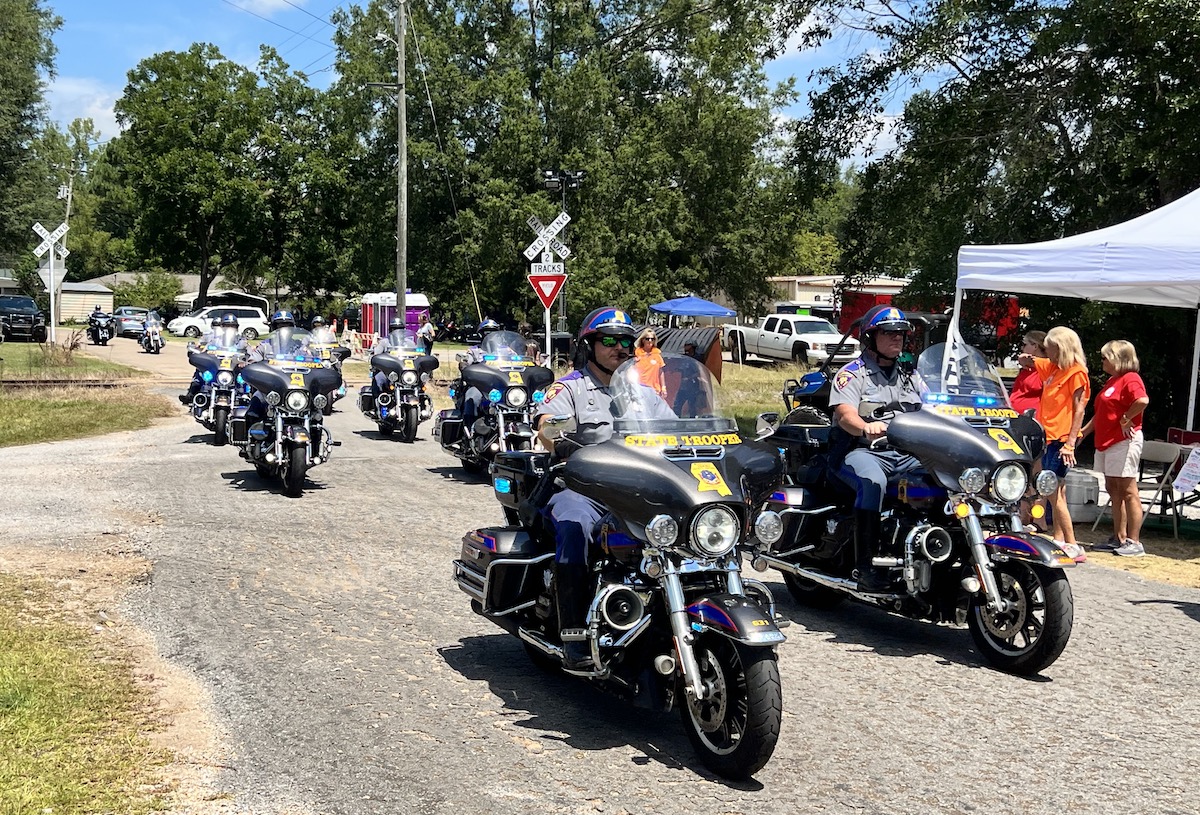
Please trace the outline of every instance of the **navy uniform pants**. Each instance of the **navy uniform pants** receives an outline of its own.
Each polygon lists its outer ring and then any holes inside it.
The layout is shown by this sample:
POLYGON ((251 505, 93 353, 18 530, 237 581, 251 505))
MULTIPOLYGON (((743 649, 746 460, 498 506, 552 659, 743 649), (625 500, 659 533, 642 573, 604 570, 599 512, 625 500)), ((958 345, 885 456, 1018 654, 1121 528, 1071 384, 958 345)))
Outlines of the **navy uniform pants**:
POLYGON ((913 456, 892 450, 872 451, 865 448, 857 448, 847 454, 842 464, 836 471, 837 477, 855 491, 855 510, 881 511, 887 482, 920 467, 919 461, 913 456))
POLYGON ((594 538, 595 529, 604 511, 601 505, 572 490, 563 490, 552 497, 547 506, 554 524, 556 541, 556 554, 555 558, 557 563, 582 566, 587 564, 587 550, 594 538))

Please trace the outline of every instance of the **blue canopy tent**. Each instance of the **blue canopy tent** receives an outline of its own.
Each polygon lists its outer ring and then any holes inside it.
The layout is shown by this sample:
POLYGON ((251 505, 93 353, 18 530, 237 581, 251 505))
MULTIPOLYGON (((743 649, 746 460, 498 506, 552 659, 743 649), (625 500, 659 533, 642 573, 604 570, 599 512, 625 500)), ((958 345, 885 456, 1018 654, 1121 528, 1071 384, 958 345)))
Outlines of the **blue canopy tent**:
POLYGON ((684 316, 731 317, 735 316, 736 312, 713 302, 694 296, 687 296, 672 299, 650 306, 650 311, 675 316, 684 316))

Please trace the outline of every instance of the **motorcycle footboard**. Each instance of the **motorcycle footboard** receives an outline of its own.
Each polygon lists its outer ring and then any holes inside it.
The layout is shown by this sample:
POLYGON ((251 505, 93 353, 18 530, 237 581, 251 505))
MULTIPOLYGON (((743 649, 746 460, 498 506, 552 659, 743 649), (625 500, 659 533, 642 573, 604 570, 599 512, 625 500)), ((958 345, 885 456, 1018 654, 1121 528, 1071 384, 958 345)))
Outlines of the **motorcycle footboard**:
POLYGON ((1073 559, 1046 537, 1034 534, 1001 533, 986 538, 984 544, 990 555, 1057 568, 1072 567, 1076 565, 1073 559))
POLYGON ((696 632, 712 631, 733 640, 752 646, 773 646, 785 641, 786 637, 760 605, 747 597, 724 593, 706 596, 692 601, 687 607, 690 626, 696 632))

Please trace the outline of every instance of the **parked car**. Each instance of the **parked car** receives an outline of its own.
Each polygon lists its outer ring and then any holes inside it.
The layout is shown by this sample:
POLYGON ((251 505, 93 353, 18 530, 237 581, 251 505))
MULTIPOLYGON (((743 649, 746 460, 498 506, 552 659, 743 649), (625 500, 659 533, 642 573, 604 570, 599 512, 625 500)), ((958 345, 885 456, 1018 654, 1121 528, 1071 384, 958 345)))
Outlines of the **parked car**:
POLYGON ((47 327, 45 315, 38 307, 35 301, 30 297, 21 295, 0 295, 0 329, 4 340, 17 339, 43 343, 47 338, 47 327))
POLYGON ((215 305, 201 308, 171 320, 167 327, 168 332, 176 336, 198 337, 210 330, 212 320, 231 313, 238 318, 240 332, 250 341, 269 333, 267 318, 262 310, 255 307, 223 305, 215 305))
POLYGON ((112 314, 113 322, 113 336, 129 337, 138 338, 144 332, 145 320, 148 314, 149 310, 145 308, 130 306, 122 306, 115 309, 112 314))

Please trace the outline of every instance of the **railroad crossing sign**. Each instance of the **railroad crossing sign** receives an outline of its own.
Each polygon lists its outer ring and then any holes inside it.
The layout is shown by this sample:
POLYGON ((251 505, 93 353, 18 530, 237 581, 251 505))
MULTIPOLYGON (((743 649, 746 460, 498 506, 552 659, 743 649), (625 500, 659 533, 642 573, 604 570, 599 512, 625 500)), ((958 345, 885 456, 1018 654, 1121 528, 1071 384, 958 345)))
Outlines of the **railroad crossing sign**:
MULTIPOLYGON (((546 274, 531 274, 526 276, 548 313, 568 277, 561 272, 546 274)), ((534 265, 555 265, 561 268, 563 264, 536 264, 534 265)))
POLYGON ((65 246, 57 242, 65 235, 69 228, 65 222, 61 224, 52 232, 45 229, 39 222, 34 224, 33 229, 44 240, 34 250, 35 255, 40 257, 53 245, 58 255, 65 258, 69 253, 65 246))
POLYGON ((570 249, 556 237, 571 219, 568 213, 564 211, 559 214, 550 225, 544 226, 536 216, 531 216, 526 222, 537 235, 534 241, 524 250, 524 254, 529 261, 533 261, 537 255, 547 249, 551 250, 564 260, 568 259, 571 253, 570 249))

